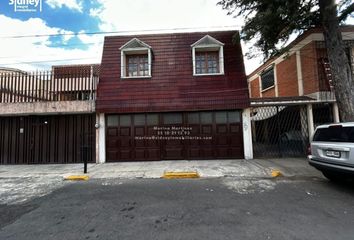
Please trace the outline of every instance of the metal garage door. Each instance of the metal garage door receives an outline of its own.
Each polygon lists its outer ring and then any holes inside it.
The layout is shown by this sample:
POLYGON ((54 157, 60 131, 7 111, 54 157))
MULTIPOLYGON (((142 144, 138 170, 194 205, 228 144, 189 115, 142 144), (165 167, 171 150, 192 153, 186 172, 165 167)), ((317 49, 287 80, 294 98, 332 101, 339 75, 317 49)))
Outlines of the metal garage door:
POLYGON ((4 117, 0 117, 0 164, 26 164, 49 163, 77 163, 83 161, 83 157, 87 157, 89 162, 94 162, 95 158, 95 115, 91 114, 83 115, 62 115, 40 116, 4 117))
POLYGON ((112 115, 108 115, 106 119, 106 149, 108 162, 123 161, 156 160, 197 159, 210 159, 243 158, 243 143, 241 123, 241 115, 240 111, 210 111, 208 112, 192 112, 132 114, 112 115))

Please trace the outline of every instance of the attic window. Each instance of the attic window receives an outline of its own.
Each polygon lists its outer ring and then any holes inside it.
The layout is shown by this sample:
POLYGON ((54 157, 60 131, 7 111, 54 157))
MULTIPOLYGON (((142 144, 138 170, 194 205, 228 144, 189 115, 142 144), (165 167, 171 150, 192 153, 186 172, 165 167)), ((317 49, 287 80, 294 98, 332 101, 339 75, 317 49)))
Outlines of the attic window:
POLYGON ((224 74, 224 69, 223 48, 224 44, 212 37, 207 35, 191 45, 192 49, 193 67, 193 76, 214 75, 219 75, 224 74))
POLYGON ((136 38, 134 38, 125 44, 120 48, 121 52, 121 78, 142 78, 151 77, 151 47, 145 43, 136 38))

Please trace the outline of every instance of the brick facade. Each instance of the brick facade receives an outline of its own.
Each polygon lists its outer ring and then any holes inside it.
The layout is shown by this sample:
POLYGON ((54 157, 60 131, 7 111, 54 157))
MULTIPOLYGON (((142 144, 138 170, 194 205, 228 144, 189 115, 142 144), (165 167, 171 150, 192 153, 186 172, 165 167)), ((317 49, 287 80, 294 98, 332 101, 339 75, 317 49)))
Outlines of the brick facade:
MULTIPOLYGON (((269 60, 248 76, 249 80, 250 94, 250 98, 269 97, 293 97, 300 96, 299 87, 300 89, 298 78, 298 67, 296 51, 292 50, 287 55, 279 56, 269 60), (275 64, 274 73, 276 77, 275 82, 276 87, 260 92, 260 87, 261 81, 260 77, 255 77, 256 74, 260 75, 264 69, 267 69, 271 64, 275 64), (278 91, 276 95, 276 90, 278 91)), ((326 50, 322 47, 318 46, 318 41, 311 41, 304 45, 301 45, 299 50, 301 67, 303 91, 303 95, 307 95, 322 91, 330 91, 328 81, 323 75, 323 71, 320 59, 327 56, 326 50)))
POLYGON ((320 91, 319 90, 318 79, 318 74, 317 76, 318 70, 316 54, 316 49, 315 42, 311 42, 305 46, 300 50, 301 59, 301 63, 303 79, 304 93, 305 95, 320 91))
POLYGON ((281 97, 297 96, 299 95, 298 86, 297 74, 296 63, 296 54, 293 54, 286 59, 278 64, 277 65, 276 73, 277 77, 278 92, 278 96, 281 97))
MULTIPOLYGON (((296 52, 292 52, 289 56, 284 57, 280 62, 276 63, 275 73, 276 77, 276 83, 278 91, 278 97, 287 97, 300 96, 299 92, 297 67, 296 52)), ((315 42, 311 42, 300 49, 300 54, 302 74, 303 81, 304 95, 305 95, 320 91, 319 87, 318 72, 319 72, 318 65, 318 56, 317 52, 321 49, 317 49, 315 42)), ((275 88, 269 89, 260 93, 260 85, 261 81, 259 77, 252 79, 249 84, 251 89, 250 92, 250 98, 269 97, 276 97, 275 88)), ((267 68, 267 64, 262 66, 264 67, 257 71, 259 75, 263 69, 267 68)), ((321 56, 324 54, 320 54, 321 56)))
POLYGON ((254 80, 250 82, 250 96, 252 96, 254 98, 259 98, 260 96, 260 85, 259 83, 260 79, 259 77, 254 80))
POLYGON ((262 92, 262 97, 273 97, 277 96, 275 94, 275 87, 274 87, 272 88, 271 88, 267 90, 262 92))

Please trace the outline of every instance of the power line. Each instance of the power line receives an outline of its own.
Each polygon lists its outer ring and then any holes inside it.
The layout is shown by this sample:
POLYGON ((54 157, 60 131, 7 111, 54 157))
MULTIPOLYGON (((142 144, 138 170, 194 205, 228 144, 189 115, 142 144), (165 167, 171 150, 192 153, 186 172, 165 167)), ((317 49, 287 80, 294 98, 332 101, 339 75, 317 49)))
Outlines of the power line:
POLYGON ((190 30, 217 29, 221 31, 224 30, 221 28, 229 28, 236 31, 236 29, 232 29, 230 28, 234 28, 243 27, 240 25, 235 25, 231 26, 220 26, 204 27, 182 28, 171 28, 161 29, 139 30, 130 30, 112 31, 108 31, 86 32, 82 32, 66 33, 50 34, 46 34, 24 35, 2 36, 0 36, 1 39, 6 39, 27 38, 47 37, 62 36, 70 36, 89 35, 94 35, 113 34, 117 34, 136 33, 134 34, 143 33, 156 33, 168 31, 169 32, 180 31, 185 30, 183 31, 190 30))
MULTIPOLYGON (((89 43, 67 44, 61 44, 53 46, 47 46, 50 48, 55 48, 61 46, 59 47, 72 46, 81 46, 92 45, 96 45, 103 44, 103 42, 99 42, 95 43, 89 43)), ((24 55, 15 55, 11 56, 1 56, 0 59, 11 59, 23 56, 24 55)), ((37 55, 36 53, 36 57, 42 57, 57 56, 52 54, 48 55, 37 55)), ((75 50, 73 49, 64 49, 67 50, 75 50)), ((78 49, 80 50, 82 50, 83 49, 78 49)), ((75 48, 76 49, 77 51, 77 48, 75 48)))
POLYGON ((14 62, 15 63, 12 63, 0 64, 0 65, 5 66, 11 65, 24 64, 42 63, 47 63, 69 61, 87 60, 90 59, 96 59, 96 57, 93 57, 89 58, 81 58, 69 59, 65 59, 57 60, 59 59, 53 60, 36 61, 14 62))
MULTIPOLYGON (((79 46, 96 45, 96 44, 98 45, 103 43, 103 41, 98 41, 100 42, 81 43, 65 44, 55 44, 52 46, 48 46, 46 47, 53 48, 60 47, 75 46, 79 46)), ((13 58, 23 56, 21 55, 18 55, 14 56, 1 56, 0 59, 13 58)), ((348 33, 346 32, 341 35, 344 37, 349 37, 353 36, 353 33, 348 33)), ((295 45, 299 47, 301 48, 307 44, 299 44, 299 43, 295 45)), ((35 55, 38 56, 49 56, 47 55, 35 55)), ((291 44, 290 42, 285 48, 291 44)), ((348 40, 344 40, 342 41, 346 41, 348 40)), ((292 40, 295 41, 296 39, 292 40)), ((51 54, 50 56, 52 56, 51 54)))
MULTIPOLYGON (((27 61, 8 63, 0 64, 1 65, 6 66, 22 64, 27 64, 46 63, 56 62, 75 61, 93 59, 97 59, 98 55, 97 57, 85 58, 65 59, 58 59, 50 60, 50 59, 38 61, 27 61)), ((58 46, 73 46, 78 45, 76 46, 85 45, 89 45, 100 44, 104 42, 93 42, 91 43, 85 43, 71 44, 67 44, 55 45, 58 46)), ((282 56, 283 54, 287 54, 291 55, 296 51, 294 50, 289 49, 289 50, 284 52, 284 53, 279 55, 278 57, 282 56)), ((310 43, 302 44, 298 43, 291 47, 297 46, 300 50, 303 46, 305 46, 310 43)), ((9 59, 19 57, 21 56, 11 56, 4 57, 3 55, 0 59, 9 59)), ((341 35, 346 36, 351 36, 354 34, 352 33, 348 33, 346 32, 341 35)), ((316 58, 308 56, 304 56, 302 57, 314 59, 316 58)), ((52 55, 42 55, 43 58, 43 56, 54 56, 52 55)), ((270 59, 266 60, 263 64, 267 62, 270 59)), ((41 55, 35 55, 37 56, 41 56, 41 55)), ((343 40, 346 41, 348 40, 343 40)))
MULTIPOLYGON (((97 59, 97 57, 91 57, 87 58, 82 58, 64 59, 51 59, 36 61, 27 61, 8 63, 0 64, 0 65, 5 66, 15 65, 22 64, 27 64, 46 63, 59 62, 72 61, 76 61, 93 59, 97 59)), ((274 61, 278 58, 282 56, 283 54, 287 54, 291 55, 296 52, 293 50, 289 50, 291 51, 285 52, 274 59, 272 60, 274 61)), ((313 59, 315 60, 318 58, 314 57, 308 56, 302 54, 302 57, 309 59, 313 59)), ((180 57, 179 58, 175 58, 173 59, 178 61, 185 58, 180 57)), ((305 49, 307 50, 302 50, 302 52, 305 51, 312 51, 312 49, 305 49)), ((259 67, 266 63, 268 60, 259 66, 259 67)), ((303 46, 305 46, 305 44, 300 44, 303 46)), ((155 66, 157 65, 155 64, 154 64, 155 66)), ((52 56, 54 55, 49 55, 52 56)))

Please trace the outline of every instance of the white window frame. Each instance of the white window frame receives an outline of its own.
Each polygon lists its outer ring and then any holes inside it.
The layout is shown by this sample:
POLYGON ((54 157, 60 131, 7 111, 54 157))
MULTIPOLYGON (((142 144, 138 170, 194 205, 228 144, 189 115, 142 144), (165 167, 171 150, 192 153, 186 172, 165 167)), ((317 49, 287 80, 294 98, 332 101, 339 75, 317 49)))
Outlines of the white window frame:
POLYGON ((260 75, 260 86, 261 92, 265 92, 273 88, 275 88, 276 84, 276 65, 274 64, 272 64, 268 66, 260 72, 259 77, 260 75), (263 89, 262 75, 266 72, 272 70, 273 72, 273 76, 274 74, 273 79, 274 77, 273 81, 273 85, 272 85, 268 87, 263 89))
POLYGON ((124 79, 145 78, 151 78, 152 76, 151 72, 152 66, 152 53, 151 49, 152 49, 149 45, 143 42, 136 38, 134 38, 125 44, 120 48, 121 54, 121 78, 124 79), (148 67, 149 67, 148 71, 148 75, 144 76, 128 76, 127 70, 127 65, 126 56, 129 55, 142 54, 146 54, 147 52, 148 58, 148 67), (138 43, 139 47, 130 47, 128 46, 132 44, 135 43, 133 42, 138 43))
POLYGON ((223 49, 224 43, 223 43, 208 35, 207 35, 202 38, 193 44, 191 45, 192 49, 192 53, 193 71, 193 76, 200 76, 219 75, 224 75, 224 56, 223 49), (219 65, 218 63, 219 68, 219 72, 217 73, 196 73, 196 52, 215 52, 218 51, 219 55, 219 65), (202 43, 206 40, 209 40, 210 44, 206 44, 202 43))

